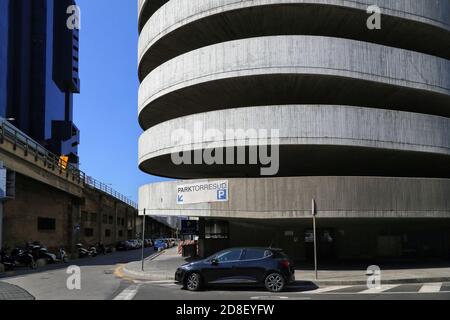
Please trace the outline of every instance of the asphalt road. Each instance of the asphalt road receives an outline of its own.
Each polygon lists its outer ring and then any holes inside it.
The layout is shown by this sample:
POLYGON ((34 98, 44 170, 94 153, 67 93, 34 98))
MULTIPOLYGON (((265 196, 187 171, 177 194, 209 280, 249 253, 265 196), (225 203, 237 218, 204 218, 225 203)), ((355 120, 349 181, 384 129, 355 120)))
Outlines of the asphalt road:
MULTIPOLYGON (((134 280, 121 278, 119 273, 115 273, 120 265, 141 259, 141 250, 118 252, 109 255, 73 261, 66 265, 58 265, 50 266, 34 271, 20 269, 11 274, 5 274, 0 277, 0 282, 6 282, 23 288, 38 300, 173 300, 184 301, 207 300, 223 300, 227 301, 246 300, 364 300, 413 300, 417 299, 450 300, 450 283, 392 285, 369 291, 366 286, 338 286, 318 288, 306 283, 298 282, 291 286, 284 292, 277 294, 270 294, 262 288, 242 288, 226 287, 212 288, 207 291, 197 292, 191 292, 184 290, 178 285, 170 281, 163 281, 155 282, 134 280), (66 273, 67 267, 73 265, 79 266, 81 271, 81 290, 68 290, 67 285, 67 280, 70 275, 66 273)), ((146 249, 146 257, 153 253, 153 249, 146 249)))
POLYGON ((246 300, 346 300, 445 300, 450 300, 450 283, 426 284, 409 284, 383 287, 379 290, 373 290, 369 292, 366 286, 338 286, 319 288, 312 287, 308 285, 297 284, 288 288, 285 292, 274 294, 269 293, 263 289, 255 288, 237 288, 229 287, 211 288, 207 291, 199 292, 191 292, 184 290, 179 286, 170 282, 151 283, 147 282, 138 282, 129 287, 135 290, 132 300, 178 300, 182 301, 203 300, 223 300, 227 301, 246 300))
MULTIPOLYGON (((6 282, 21 287, 27 291, 38 300, 109 300, 114 298, 122 288, 128 286, 130 282, 117 277, 114 273, 118 265, 127 263, 133 261, 140 260, 141 256, 141 250, 135 250, 124 252, 117 252, 104 256, 100 256, 71 261, 67 264, 50 265, 34 271, 19 268, 12 273, 8 273, 0 276, 0 281, 6 282), (69 290, 67 287, 67 281, 70 275, 66 273, 68 267, 73 265, 80 266, 81 275, 81 290, 69 290)), ((145 253, 147 257, 153 253, 153 249, 146 249, 145 253)))

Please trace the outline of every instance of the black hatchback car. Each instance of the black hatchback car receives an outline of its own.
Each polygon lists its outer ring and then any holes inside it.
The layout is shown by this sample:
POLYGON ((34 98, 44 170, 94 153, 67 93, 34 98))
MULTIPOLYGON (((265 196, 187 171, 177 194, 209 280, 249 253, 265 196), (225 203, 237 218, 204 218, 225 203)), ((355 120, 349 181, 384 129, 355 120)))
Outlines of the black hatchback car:
POLYGON ((200 290, 206 286, 215 285, 232 285, 236 284, 253 285, 263 285, 271 292, 279 292, 283 290, 287 284, 295 281, 295 275, 293 263, 289 258, 281 249, 265 248, 234 248, 222 251, 204 260, 186 264, 178 268, 175 275, 176 282, 180 283, 187 289, 191 291, 196 291, 200 290))

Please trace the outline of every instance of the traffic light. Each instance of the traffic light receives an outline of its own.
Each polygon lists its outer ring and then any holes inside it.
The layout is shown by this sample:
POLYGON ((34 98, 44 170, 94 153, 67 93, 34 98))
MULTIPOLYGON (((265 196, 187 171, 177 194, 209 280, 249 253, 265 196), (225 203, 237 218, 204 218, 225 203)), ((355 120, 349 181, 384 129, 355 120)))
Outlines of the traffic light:
POLYGON ((59 165, 62 170, 66 170, 68 166, 69 157, 67 156, 61 155, 59 159, 59 165))

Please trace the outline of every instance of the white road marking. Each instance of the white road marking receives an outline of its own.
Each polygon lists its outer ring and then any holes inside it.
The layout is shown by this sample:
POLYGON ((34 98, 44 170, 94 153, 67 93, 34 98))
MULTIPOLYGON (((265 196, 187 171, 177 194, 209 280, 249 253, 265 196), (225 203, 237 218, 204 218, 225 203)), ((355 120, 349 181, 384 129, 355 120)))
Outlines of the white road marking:
POLYGON ((375 294, 384 292, 397 287, 401 285, 383 285, 379 287, 381 288, 375 288, 369 289, 359 292, 359 294, 375 294))
POLYGON ((300 292, 300 293, 305 294, 318 294, 330 292, 348 288, 352 286, 345 285, 347 286, 333 286, 325 287, 309 291, 300 292))
POLYGON ((419 293, 436 293, 440 292, 442 285, 442 283, 427 283, 429 284, 424 284, 419 291, 419 293))
POLYGON ((174 285, 178 285, 172 280, 159 280, 155 281, 147 280, 134 280, 133 282, 137 284, 159 284, 174 285))
POLYGON ((114 300, 132 300, 136 295, 139 289, 140 285, 132 285, 126 289, 113 299, 114 300))
POLYGON ((287 300, 290 298, 286 296, 256 296, 249 299, 254 300, 287 300))

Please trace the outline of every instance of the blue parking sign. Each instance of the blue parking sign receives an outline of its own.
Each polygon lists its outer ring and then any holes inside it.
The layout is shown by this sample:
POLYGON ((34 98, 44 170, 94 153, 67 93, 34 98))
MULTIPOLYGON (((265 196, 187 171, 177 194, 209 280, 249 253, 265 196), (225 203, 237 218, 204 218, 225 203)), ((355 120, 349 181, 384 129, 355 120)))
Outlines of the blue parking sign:
POLYGON ((227 190, 225 189, 221 190, 218 190, 217 193, 217 199, 220 200, 225 200, 226 202, 227 198, 227 190))

